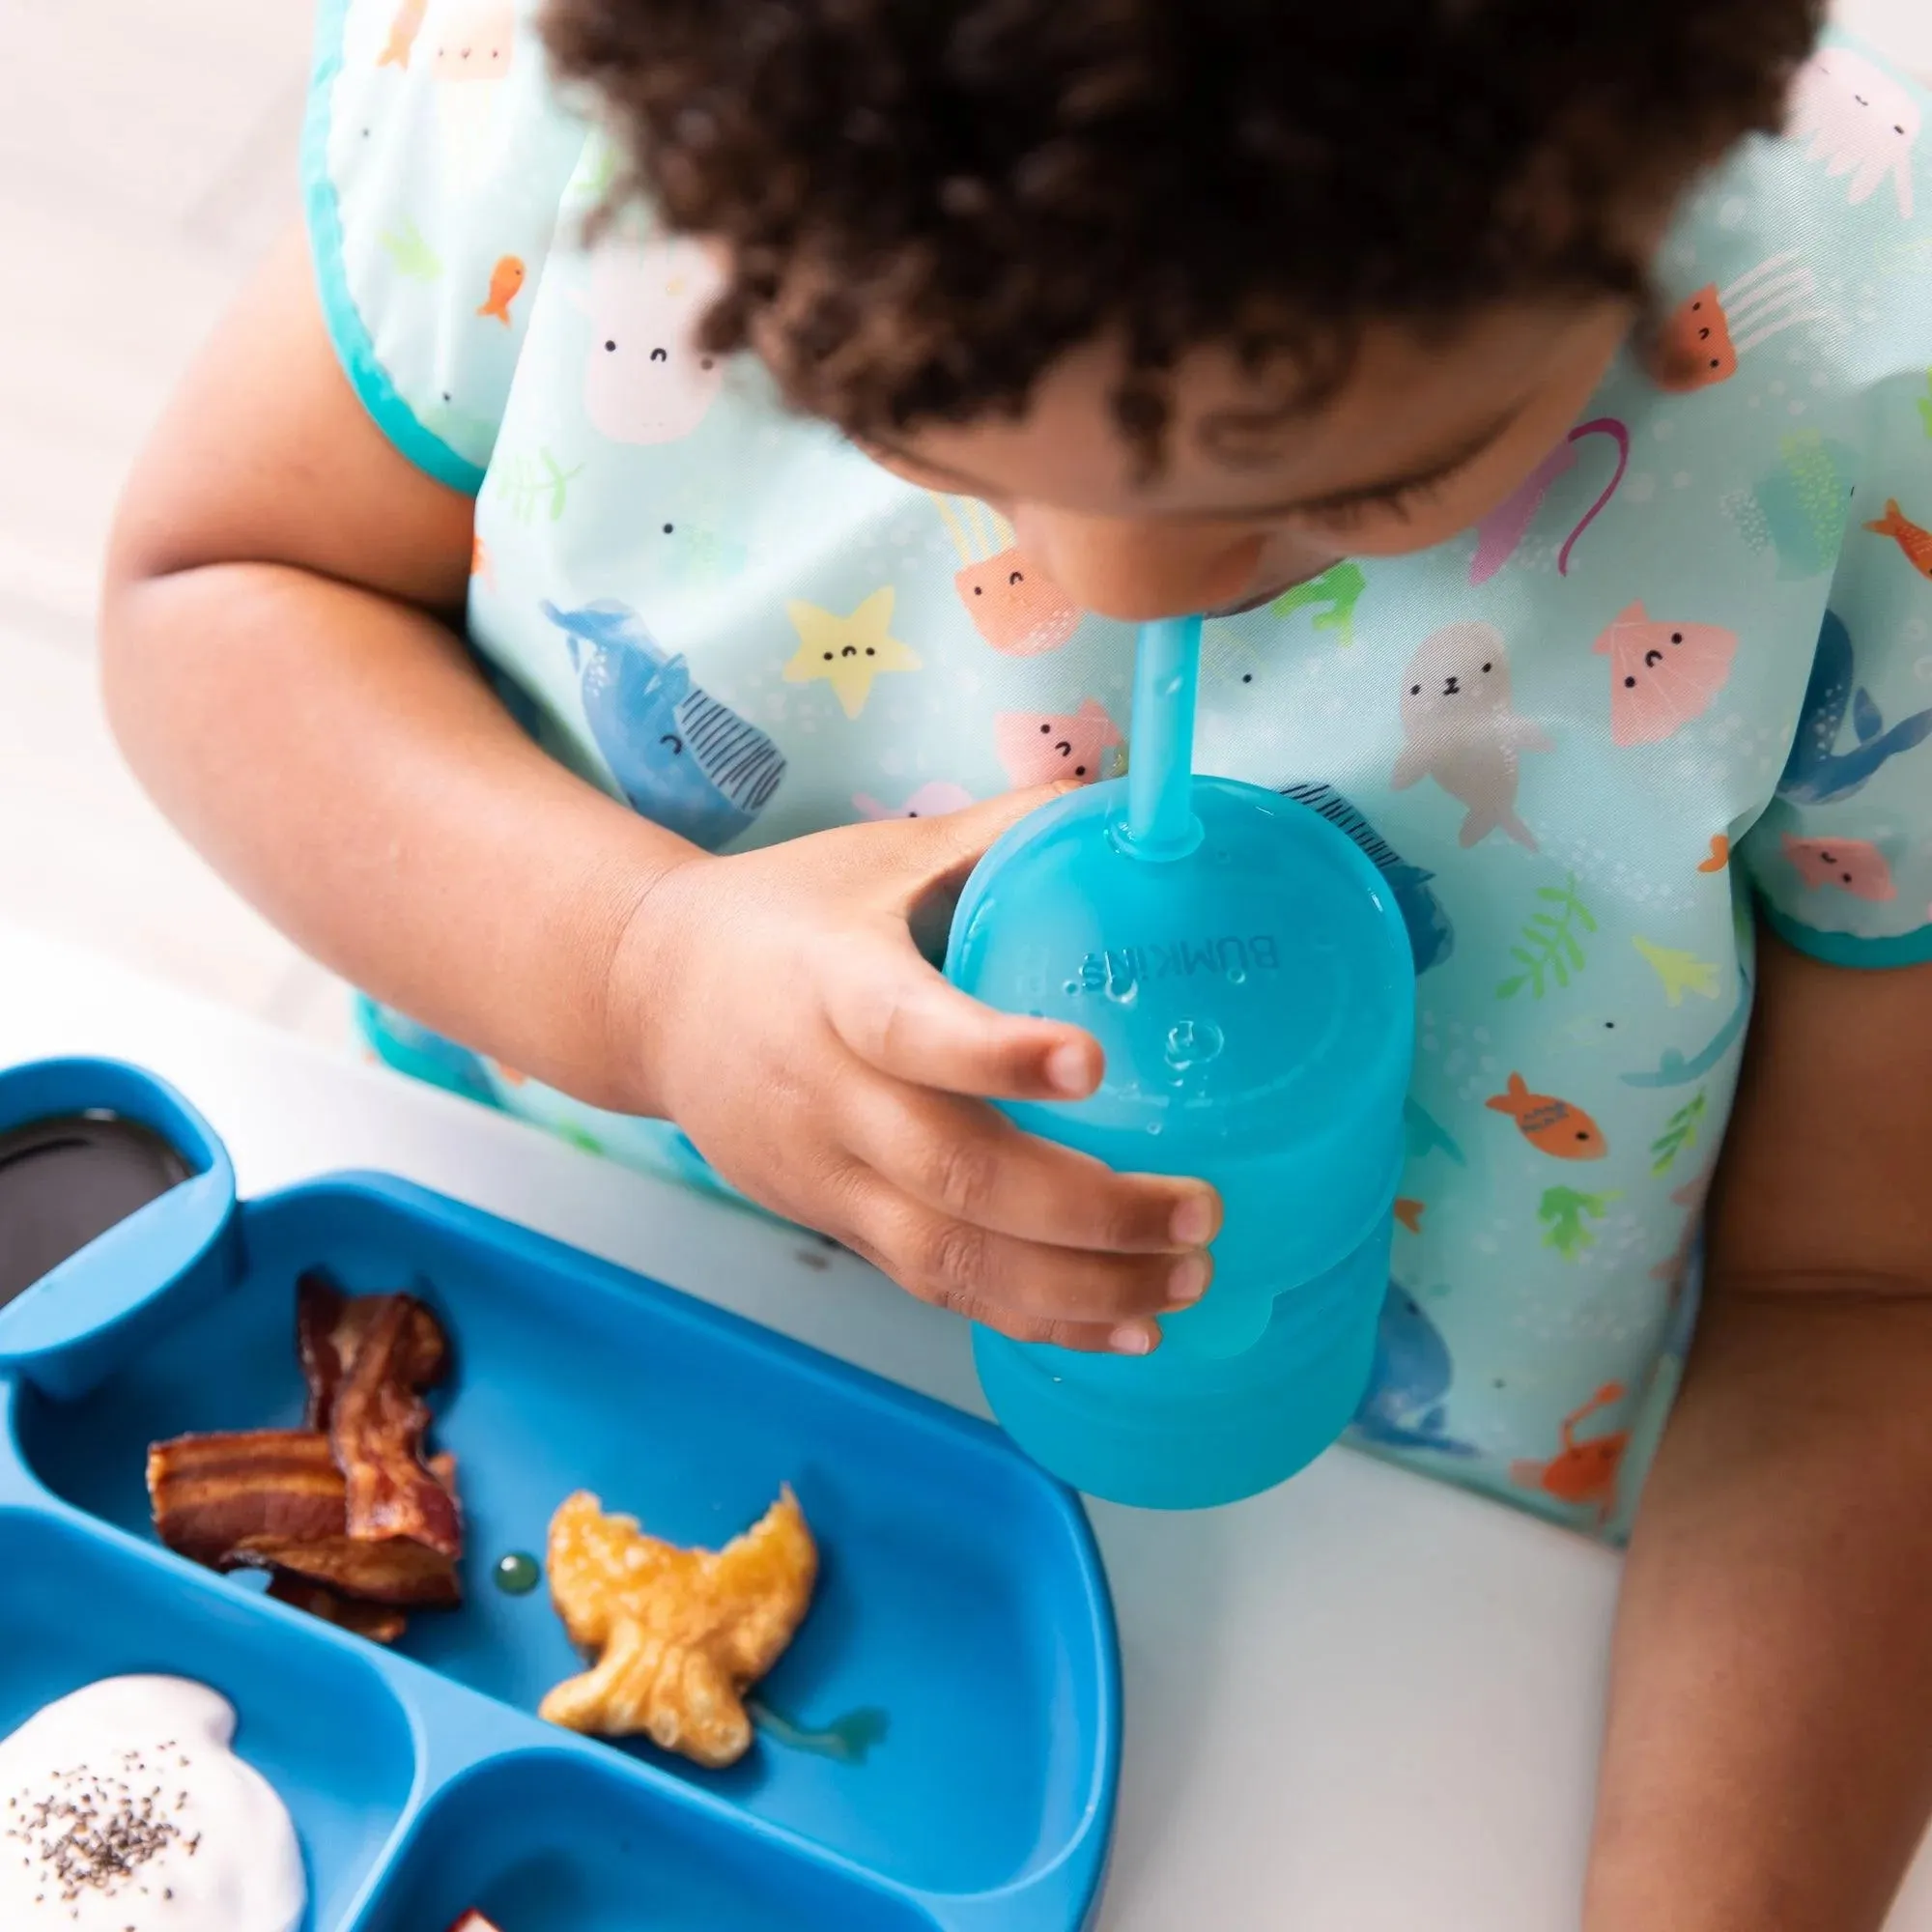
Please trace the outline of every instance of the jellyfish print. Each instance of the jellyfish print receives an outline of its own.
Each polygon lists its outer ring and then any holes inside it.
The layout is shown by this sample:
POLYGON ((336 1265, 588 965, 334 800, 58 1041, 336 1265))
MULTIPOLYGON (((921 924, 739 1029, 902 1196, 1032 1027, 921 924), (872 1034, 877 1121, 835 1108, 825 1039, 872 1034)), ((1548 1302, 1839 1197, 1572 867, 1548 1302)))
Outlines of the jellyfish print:
POLYGON ((1795 249, 1767 259, 1721 289, 1711 283, 1688 296, 1664 322, 1659 336, 1659 385, 1673 393, 1688 393, 1720 384, 1738 374, 1741 358, 1776 336, 1797 326, 1827 320, 1830 314, 1819 298, 1815 277, 1795 249))
POLYGON ((516 55, 517 9, 508 0, 449 0, 433 20, 435 35, 429 69, 436 92, 437 113, 450 186, 466 192, 484 172, 490 156, 499 106, 516 55))
POLYGON ((1918 99, 1902 81, 1849 46, 1829 46, 1821 49, 1804 69, 1793 96, 1792 138, 1809 141, 1807 158, 1826 161, 1829 178, 1851 176, 1847 196, 1852 207, 1863 204, 1889 180, 1899 216, 1910 221, 1914 212, 1914 149, 1921 130, 1921 110, 1918 99))
POLYGON ((1001 654, 1018 657, 1039 655, 1064 645, 1076 628, 1082 614, 1038 563, 1018 547, 1012 526, 990 507, 969 497, 950 497, 932 492, 932 499, 962 562, 953 582, 962 604, 983 640, 1001 654))

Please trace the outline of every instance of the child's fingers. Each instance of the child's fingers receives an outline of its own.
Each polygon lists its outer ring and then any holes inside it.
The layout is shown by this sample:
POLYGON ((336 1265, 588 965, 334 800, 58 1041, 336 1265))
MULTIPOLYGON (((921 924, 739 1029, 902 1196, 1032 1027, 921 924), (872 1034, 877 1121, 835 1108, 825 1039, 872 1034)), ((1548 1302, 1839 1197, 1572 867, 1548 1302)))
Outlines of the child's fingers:
POLYGON ((1065 1330, 1096 1328, 1115 1338, 1108 1346, 1145 1353, 1154 1341, 1151 1318, 1177 1307, 1171 1292, 1180 1258, 1101 1255, 1024 1240, 936 1211, 872 1173, 852 1176, 840 1220, 848 1225, 844 1237, 915 1295, 1026 1340, 1061 1340, 1065 1330))
POLYGON ((884 927, 876 935, 841 936, 832 969, 821 975, 826 1011, 838 1037, 853 1053, 872 1066, 910 1085, 987 1097, 1049 1099, 1084 1098, 1097 1086, 1103 1066, 1101 1051, 1090 1035, 1064 1024, 1002 1014, 957 991, 921 958, 903 929, 884 927))
POLYGON ((931 892, 960 886, 985 849, 1012 825, 1063 794, 1082 788, 1073 781, 1064 781, 1001 795, 954 812, 941 814, 899 828, 911 865, 904 878, 895 885, 893 902, 903 914, 931 892))
MULTIPOLYGON (((999 1234, 1063 1248, 1109 1254, 1197 1256, 1219 1230, 1220 1206, 1212 1190, 1200 1181, 1160 1176, 1118 1174, 1089 1155, 1030 1136, 977 1100, 859 1079, 844 1095, 840 1131, 851 1152, 910 1198, 948 1217, 999 1234)), ((1149 1302, 1144 1312, 1155 1312, 1178 1297, 1168 1293, 1149 1302)))

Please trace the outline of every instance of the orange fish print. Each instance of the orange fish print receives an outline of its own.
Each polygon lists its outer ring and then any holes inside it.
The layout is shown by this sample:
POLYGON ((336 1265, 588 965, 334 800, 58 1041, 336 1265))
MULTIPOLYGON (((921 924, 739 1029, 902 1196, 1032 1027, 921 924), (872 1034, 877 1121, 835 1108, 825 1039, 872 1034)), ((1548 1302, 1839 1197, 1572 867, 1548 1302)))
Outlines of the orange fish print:
POLYGON ((526 270, 520 257, 505 254, 498 259, 492 271, 486 299, 476 310, 477 315, 497 319, 507 327, 511 325, 510 305, 524 287, 526 270))
POLYGON ((1711 836, 1709 856, 1698 865, 1697 869, 1700 873, 1717 874, 1726 871, 1730 859, 1730 840, 1724 833, 1711 836))
POLYGON ((1926 578, 1932 579, 1932 531, 1918 526, 1906 519, 1896 499, 1888 499, 1884 518, 1864 526, 1869 532, 1895 540, 1914 569, 1926 578))
POLYGON ((401 0, 391 24, 386 43, 377 62, 378 67, 392 65, 407 69, 427 11, 428 0, 401 0))
POLYGON ((1510 1074, 1506 1094, 1491 1097, 1486 1103, 1489 1108, 1511 1116, 1523 1135, 1538 1151, 1559 1159, 1591 1160, 1604 1157, 1607 1151, 1606 1139, 1589 1114, 1559 1098, 1530 1093, 1520 1073, 1510 1074))
POLYGON ((1419 1200, 1400 1196, 1394 1203, 1393 1212, 1395 1219, 1410 1234, 1417 1235, 1421 1234, 1421 1223, 1426 1204, 1419 1200))

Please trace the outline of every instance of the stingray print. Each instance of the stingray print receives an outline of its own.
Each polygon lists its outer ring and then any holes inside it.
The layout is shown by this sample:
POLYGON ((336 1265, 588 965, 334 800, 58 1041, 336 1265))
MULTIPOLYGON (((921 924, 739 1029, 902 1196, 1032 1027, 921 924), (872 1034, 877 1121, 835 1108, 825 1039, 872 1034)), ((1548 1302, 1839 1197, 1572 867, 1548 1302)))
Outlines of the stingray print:
POLYGON ((1467 848, 1498 829, 1528 850, 1536 850, 1536 839, 1515 811, 1520 754, 1552 750, 1551 741, 1537 725, 1514 713, 1504 639, 1492 625, 1470 622, 1452 625, 1435 633, 1420 646, 1405 671, 1400 717, 1406 743, 1390 781, 1398 792, 1430 778, 1466 808, 1459 841, 1467 848))
POLYGON ((618 602, 601 601, 570 611, 545 602, 544 614, 566 635, 592 737, 626 799, 639 813, 707 849, 716 850, 747 830, 775 792, 784 773, 784 759, 768 736, 692 682, 685 660, 662 651, 634 611, 618 602))
POLYGON ((1738 374, 1741 357, 1790 327, 1827 318, 1828 311, 1819 304, 1815 277, 1794 249, 1773 256, 1721 289, 1711 283, 1688 296, 1664 322, 1658 335, 1659 386, 1674 393, 1686 393, 1720 384, 1738 374))
POLYGON ((1369 1444, 1390 1448, 1426 1450, 1456 1457, 1475 1455, 1474 1448, 1448 1435, 1444 1404, 1453 1379, 1453 1364, 1445 1341, 1416 1299, 1391 1279, 1378 1321, 1370 1386, 1353 1420, 1356 1435, 1369 1444))
POLYGON ((1912 714, 1887 729, 1882 713, 1867 692, 1857 684, 1854 646, 1847 627, 1834 612, 1826 613, 1793 747, 1777 787, 1777 796, 1799 805, 1822 805, 1848 798, 1861 789, 1888 760, 1918 746, 1932 731, 1932 708, 1912 714), (1836 748, 1849 705, 1856 744, 1841 753, 1836 748))
POLYGON ((972 794, 956 782, 945 781, 930 781, 921 785, 899 806, 891 806, 866 794, 854 795, 853 805, 867 821, 884 821, 940 816, 970 808, 975 802, 972 794))
POLYGON ((1610 659, 1610 704, 1613 743, 1625 747, 1661 742, 1705 712, 1728 679, 1737 648, 1736 634, 1713 625, 1650 619, 1641 602, 1626 607, 1595 642, 1594 651, 1610 659))
POLYGON ((1394 895, 1409 936, 1416 974, 1423 974, 1449 957, 1455 945, 1454 928, 1447 912, 1430 887, 1435 874, 1406 862, 1349 799, 1327 783, 1312 782, 1281 787, 1283 795, 1309 807, 1346 833, 1382 872, 1394 895))
POLYGON ((1781 840, 1783 852, 1808 890, 1838 889, 1866 901, 1885 902, 1898 896, 1889 867, 1877 846, 1861 839, 1800 838, 1787 833, 1781 840))
POLYGON ((1468 572, 1471 586, 1483 585, 1508 563, 1525 539, 1550 489, 1577 462, 1579 442, 1598 434, 1611 438, 1618 452, 1613 476, 1566 539, 1558 554, 1558 573, 1567 576, 1574 546, 1615 496, 1628 470, 1631 440, 1625 423, 1605 416, 1573 428, 1565 441, 1550 452, 1523 483, 1477 526, 1477 548, 1468 572))
POLYGON ((1921 128, 1918 102, 1903 84, 1868 59, 1847 47, 1833 46, 1820 50, 1802 71, 1795 93, 1791 135, 1810 142, 1809 158, 1827 160, 1829 176, 1852 175, 1848 199, 1854 207, 1869 199, 1886 180, 1890 179, 1899 215, 1910 220, 1914 211, 1913 149, 1921 128))

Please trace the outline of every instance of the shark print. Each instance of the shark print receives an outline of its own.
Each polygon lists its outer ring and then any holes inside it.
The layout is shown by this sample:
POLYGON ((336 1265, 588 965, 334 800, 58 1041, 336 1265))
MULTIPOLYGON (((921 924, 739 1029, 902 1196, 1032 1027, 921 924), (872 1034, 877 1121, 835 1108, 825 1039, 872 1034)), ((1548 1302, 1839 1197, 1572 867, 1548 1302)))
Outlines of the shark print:
POLYGON ((1713 1071, 1743 1036, 1751 1010, 1751 983, 1743 966, 1739 967, 1739 996, 1733 1010, 1703 1048, 1688 1059, 1676 1048, 1665 1049, 1655 1070, 1621 1075, 1623 1084, 1634 1088, 1652 1090, 1690 1085, 1713 1071))
POLYGON ((1406 1154, 1410 1161, 1419 1160, 1439 1151, 1457 1167, 1466 1167, 1466 1158, 1459 1143, 1411 1094, 1404 1102, 1406 1154))
POLYGON ((1777 786, 1777 796, 1793 804, 1815 806, 1831 804, 1853 796, 1891 758, 1919 746, 1932 731, 1932 708, 1916 712, 1887 728, 1881 711, 1857 679, 1854 645, 1846 625, 1834 612, 1827 612, 1792 749, 1777 786), (1855 744, 1841 753, 1837 748, 1848 707, 1851 711, 1855 744))

